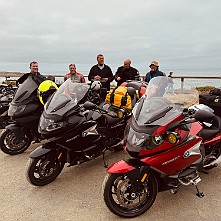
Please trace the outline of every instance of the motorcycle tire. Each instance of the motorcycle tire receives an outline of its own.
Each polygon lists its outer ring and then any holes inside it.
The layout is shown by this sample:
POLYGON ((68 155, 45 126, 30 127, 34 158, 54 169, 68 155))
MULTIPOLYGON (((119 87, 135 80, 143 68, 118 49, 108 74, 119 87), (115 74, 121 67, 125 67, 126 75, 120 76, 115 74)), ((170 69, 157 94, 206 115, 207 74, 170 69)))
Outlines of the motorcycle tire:
POLYGON ((26 177, 29 183, 36 186, 43 186, 48 184, 55 180, 57 177, 61 172, 64 166, 65 162, 63 157, 60 158, 59 161, 57 157, 53 158, 51 157, 47 157, 47 155, 44 155, 34 159, 30 158, 26 166, 26 177))
POLYGON ((25 135, 23 139, 23 140, 18 142, 16 139, 16 135, 10 130, 6 129, 3 129, 0 135, 0 149, 5 153, 11 155, 16 155, 22 153, 26 150, 27 150, 30 145, 32 141, 32 139, 26 133, 25 135))
POLYGON ((103 194, 104 200, 109 210, 115 214, 122 217, 130 218, 138 216, 142 214, 148 210, 153 204, 156 198, 157 192, 157 181, 153 174, 149 174, 144 182, 143 181, 142 188, 138 191, 134 192, 132 187, 130 179, 124 174, 108 174, 105 178, 103 184, 103 194))

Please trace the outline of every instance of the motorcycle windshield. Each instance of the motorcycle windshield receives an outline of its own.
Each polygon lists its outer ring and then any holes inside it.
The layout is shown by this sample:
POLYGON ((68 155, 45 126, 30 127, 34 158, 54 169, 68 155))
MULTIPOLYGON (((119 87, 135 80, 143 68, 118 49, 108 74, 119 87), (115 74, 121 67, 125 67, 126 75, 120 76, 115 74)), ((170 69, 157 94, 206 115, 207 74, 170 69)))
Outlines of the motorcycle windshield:
POLYGON ((20 103, 24 101, 29 98, 32 94, 38 87, 37 83, 34 81, 31 75, 29 75, 27 79, 21 84, 19 86, 14 97, 13 102, 16 103, 20 103))
POLYGON ((72 108, 73 108, 84 98, 88 91, 90 87, 88 84, 84 83, 75 83, 70 80, 72 79, 68 79, 59 87, 58 91, 56 91, 52 99, 45 106, 45 110, 47 114, 56 114, 62 116, 68 111, 72 108))
POLYGON ((183 86, 182 89, 176 89, 176 94, 169 93, 167 89, 168 85, 166 76, 162 76, 158 77, 152 78, 147 87, 145 93, 139 101, 135 106, 132 112, 133 114, 133 118, 130 129, 127 132, 127 147, 132 151, 138 151, 144 146, 144 142, 146 142, 153 132, 159 127, 167 124, 177 117, 182 114, 184 108, 192 105, 198 102, 198 91, 194 88, 187 85, 183 86))
POLYGON ((181 114, 184 108, 192 105, 198 102, 198 91, 194 88, 188 87, 190 86, 185 86, 185 88, 179 89, 176 90, 176 94, 174 95, 167 93, 167 89, 168 85, 166 76, 161 76, 159 77, 152 78, 147 87, 145 94, 135 106, 132 112, 135 119, 140 126, 145 125, 160 125, 158 126, 164 125, 177 115, 181 114))

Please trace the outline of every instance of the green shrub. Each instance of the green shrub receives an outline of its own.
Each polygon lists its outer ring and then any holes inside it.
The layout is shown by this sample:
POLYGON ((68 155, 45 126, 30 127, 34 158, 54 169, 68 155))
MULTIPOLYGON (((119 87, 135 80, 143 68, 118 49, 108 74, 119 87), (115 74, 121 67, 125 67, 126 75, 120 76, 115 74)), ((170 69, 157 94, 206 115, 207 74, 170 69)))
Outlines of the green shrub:
POLYGON ((201 87, 196 87, 196 89, 200 92, 209 92, 209 91, 214 89, 216 87, 212 86, 199 86, 201 87))

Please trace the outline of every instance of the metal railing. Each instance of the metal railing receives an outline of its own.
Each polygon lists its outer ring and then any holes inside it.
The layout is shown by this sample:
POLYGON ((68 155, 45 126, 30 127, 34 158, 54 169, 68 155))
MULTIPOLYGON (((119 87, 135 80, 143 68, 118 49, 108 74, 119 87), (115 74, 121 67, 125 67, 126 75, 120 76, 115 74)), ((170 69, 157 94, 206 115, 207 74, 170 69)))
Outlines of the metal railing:
MULTIPOLYGON (((173 78, 176 85, 178 87, 182 89, 184 86, 184 84, 188 84, 194 87, 199 86, 210 86, 221 87, 221 76, 208 76, 210 77, 202 76, 174 76, 173 78)), ((6 73, 5 75, 1 74, 0 77, 4 78, 7 80, 18 79, 21 75, 21 73, 12 73, 11 76, 8 72, 6 76, 6 73)), ((61 82, 62 84, 64 75, 58 75, 48 74, 44 74, 44 76, 46 76, 53 75, 55 78, 57 82, 58 80, 60 84, 61 82)), ((88 75, 84 75, 84 76, 87 82, 88 80, 88 75)), ((141 75, 141 79, 144 80, 146 76, 142 75, 141 75)), ((115 81, 112 83, 115 84, 115 81)))

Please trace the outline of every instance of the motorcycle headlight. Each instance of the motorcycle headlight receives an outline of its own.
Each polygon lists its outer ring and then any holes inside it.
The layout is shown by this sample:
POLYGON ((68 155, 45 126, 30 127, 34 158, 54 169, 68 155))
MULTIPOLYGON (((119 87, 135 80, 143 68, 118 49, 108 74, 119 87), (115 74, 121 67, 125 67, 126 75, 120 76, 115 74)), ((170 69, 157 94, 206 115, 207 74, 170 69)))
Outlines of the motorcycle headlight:
POLYGON ((170 132, 172 133, 168 133, 167 136, 169 143, 174 144, 178 143, 180 140, 180 135, 179 134, 175 132, 170 132))
POLYGON ((39 122, 39 133, 42 133, 43 131, 47 131, 49 132, 60 128, 63 127, 64 123, 62 122, 56 122, 52 119, 43 118, 45 117, 42 115, 39 122))
POLYGON ((163 136, 159 134, 157 135, 156 135, 152 137, 152 141, 155 145, 159 146, 160 145, 164 142, 163 136))
POLYGON ((51 122, 50 125, 49 124, 46 128, 47 131, 51 131, 56 130, 63 127, 64 123, 62 122, 51 122))
POLYGON ((24 111, 26 106, 26 105, 15 106, 13 105, 9 105, 8 116, 12 116, 17 115, 24 111))

